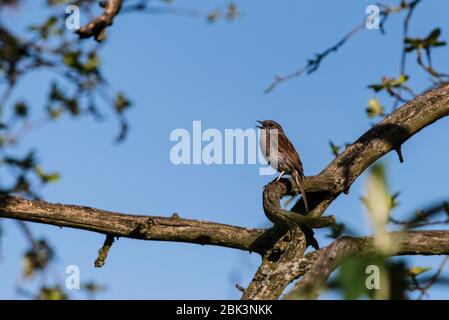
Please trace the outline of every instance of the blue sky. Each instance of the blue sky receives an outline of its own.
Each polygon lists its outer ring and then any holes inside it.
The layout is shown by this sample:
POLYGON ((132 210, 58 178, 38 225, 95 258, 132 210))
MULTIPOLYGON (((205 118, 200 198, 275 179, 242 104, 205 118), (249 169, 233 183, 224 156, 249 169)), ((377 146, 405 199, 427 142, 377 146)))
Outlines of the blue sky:
MULTIPOLYGON (((396 76, 399 71, 401 19, 395 15, 388 20, 386 35, 366 30, 352 38, 339 52, 328 57, 316 73, 286 83, 267 96, 263 92, 275 75, 290 72, 302 66, 306 60, 335 42, 364 18, 366 6, 372 1, 262 1, 237 1, 242 17, 236 21, 207 24, 203 20, 173 16, 130 14, 119 16, 109 32, 110 38, 101 53, 105 74, 114 88, 123 89, 135 103, 128 114, 132 129, 126 142, 118 146, 111 143, 118 127, 113 119, 100 123, 91 119, 65 120, 34 131, 23 139, 16 151, 36 148, 45 168, 62 171, 62 180, 43 190, 44 198, 51 202, 86 205, 119 212, 167 216, 177 211, 183 218, 201 219, 250 227, 268 226, 261 204, 261 189, 272 177, 260 176, 256 165, 207 165, 174 166, 170 161, 170 132, 177 128, 191 129, 193 120, 201 120, 204 128, 252 128, 258 119, 273 119, 281 123, 301 155, 306 175, 318 174, 332 159, 328 139, 340 144, 353 141, 374 123, 366 117, 364 110, 373 93, 365 86, 378 82, 385 75, 396 76)), ((48 238, 55 247, 59 256, 51 271, 63 280, 66 265, 73 264, 80 266, 82 281, 94 280, 107 286, 108 290, 98 297, 111 299, 222 298, 238 299, 241 293, 234 288, 235 282, 245 287, 259 264, 259 255, 224 248, 186 244, 151 242, 121 239, 115 243, 103 269, 94 268, 93 263, 104 239, 101 234, 34 224, 32 230, 36 236, 48 238)), ((414 137, 403 146, 405 164, 399 164, 395 153, 385 156, 392 191, 401 191, 400 206, 394 213, 399 217, 436 200, 447 199, 449 171, 445 170, 449 156, 447 141, 449 119, 443 119, 414 137)), ((20 276, 21 257, 26 244, 14 221, 5 221, 1 249, 0 272, 0 298, 18 298, 13 289, 20 276)), ((361 234, 370 234, 369 220, 359 199, 363 192, 364 175, 353 184, 349 195, 341 195, 327 211, 361 234)), ((416 11, 410 32, 414 36, 426 36, 436 25, 443 28, 442 38, 448 40, 447 17, 449 2, 423 2, 416 11)), ((43 103, 50 75, 45 73, 37 73, 25 78, 15 96, 39 105, 43 103)), ((41 1, 26 1, 25 7, 1 18, 18 26, 42 19, 41 1)), ((423 90, 429 83, 427 76, 416 68, 411 58, 408 66, 414 88, 423 90)), ((222 1, 198 2, 176 1, 178 6, 211 9, 227 4, 222 1)), ((433 59, 440 70, 448 70, 447 49, 437 49, 433 59)), ((436 266, 441 259, 437 257, 412 257, 411 265, 436 266)), ((444 290, 432 290, 432 298, 445 298, 444 290)), ((325 235, 329 231, 319 231, 321 246, 329 242, 325 235)))

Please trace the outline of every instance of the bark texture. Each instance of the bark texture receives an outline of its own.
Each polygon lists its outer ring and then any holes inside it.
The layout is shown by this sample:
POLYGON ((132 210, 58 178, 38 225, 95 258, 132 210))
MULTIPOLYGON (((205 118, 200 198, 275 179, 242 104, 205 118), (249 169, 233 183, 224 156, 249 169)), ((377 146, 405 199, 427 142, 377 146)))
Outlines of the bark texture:
MULTIPOLYGON (((311 210, 307 215, 301 198, 289 212, 280 207, 280 201, 283 196, 297 193, 289 179, 283 179, 267 184, 263 192, 263 209, 268 219, 275 225, 268 229, 253 229, 217 223, 180 218, 178 214, 168 217, 123 214, 81 206, 49 203, 42 201, 33 201, 5 195, 0 196, 0 217, 93 231, 108 235, 97 265, 103 265, 114 237, 127 237, 136 239, 184 242, 222 246, 260 253, 262 262, 250 284, 243 291, 243 299, 278 299, 289 283, 301 277, 292 290, 285 298, 304 297, 314 293, 338 265, 339 259, 346 254, 366 254, 374 249, 374 237, 351 238, 345 237, 338 239, 328 246, 308 254, 303 254, 310 243, 317 248, 312 229, 332 225, 335 221, 335 216, 322 216, 326 209, 340 194, 348 191, 354 180, 379 158, 391 151, 397 151, 402 161, 401 145, 421 130, 449 114, 449 84, 445 84, 424 94, 405 104, 369 130, 337 156, 319 175, 305 178, 305 186, 311 210)), ((417 254, 424 255, 449 254, 449 231, 391 232, 399 247, 395 255, 417 254)), ((109 0, 106 4, 104 17, 98 20, 102 27, 84 26, 85 30, 93 34, 111 24, 120 7, 121 1, 109 0)))

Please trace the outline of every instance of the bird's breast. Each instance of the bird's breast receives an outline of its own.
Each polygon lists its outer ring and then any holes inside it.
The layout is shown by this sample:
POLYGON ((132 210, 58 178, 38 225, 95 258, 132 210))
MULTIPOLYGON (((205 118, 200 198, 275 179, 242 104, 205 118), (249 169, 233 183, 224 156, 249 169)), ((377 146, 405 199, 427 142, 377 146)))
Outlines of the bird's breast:
POLYGON ((265 159, 270 165, 274 169, 278 171, 282 171, 282 166, 284 162, 282 153, 279 152, 278 144, 277 139, 270 139, 270 134, 265 130, 261 130, 260 139, 260 143, 261 151, 265 159))

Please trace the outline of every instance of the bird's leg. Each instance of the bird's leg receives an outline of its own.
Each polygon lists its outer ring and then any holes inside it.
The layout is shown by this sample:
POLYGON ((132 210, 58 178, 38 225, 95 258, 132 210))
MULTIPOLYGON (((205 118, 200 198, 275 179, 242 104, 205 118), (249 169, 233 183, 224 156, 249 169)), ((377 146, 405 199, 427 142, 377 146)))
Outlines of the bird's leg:
POLYGON ((276 180, 277 183, 285 173, 285 171, 282 171, 276 180))

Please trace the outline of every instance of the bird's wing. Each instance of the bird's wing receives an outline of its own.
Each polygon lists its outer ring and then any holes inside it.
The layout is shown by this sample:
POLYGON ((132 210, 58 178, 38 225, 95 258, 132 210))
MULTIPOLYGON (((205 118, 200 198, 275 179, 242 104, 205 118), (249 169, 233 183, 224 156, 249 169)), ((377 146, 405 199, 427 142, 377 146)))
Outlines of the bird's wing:
POLYGON ((298 153, 291 142, 285 134, 279 134, 278 140, 279 148, 279 152, 283 153, 288 155, 284 161, 287 161, 290 168, 294 168, 297 169, 300 174, 303 175, 303 166, 298 153))

